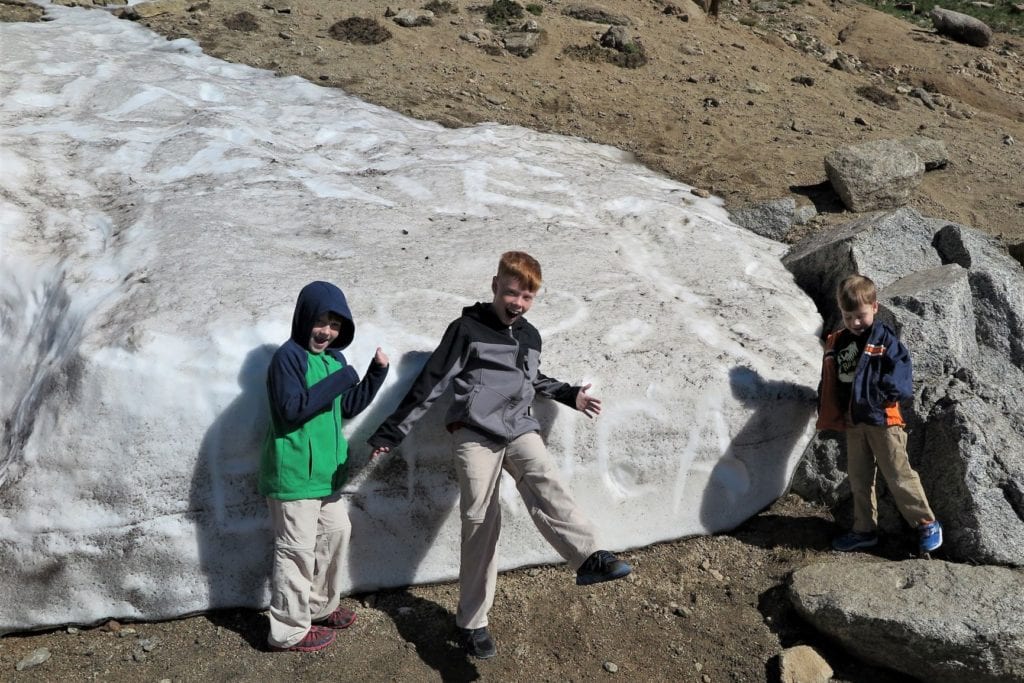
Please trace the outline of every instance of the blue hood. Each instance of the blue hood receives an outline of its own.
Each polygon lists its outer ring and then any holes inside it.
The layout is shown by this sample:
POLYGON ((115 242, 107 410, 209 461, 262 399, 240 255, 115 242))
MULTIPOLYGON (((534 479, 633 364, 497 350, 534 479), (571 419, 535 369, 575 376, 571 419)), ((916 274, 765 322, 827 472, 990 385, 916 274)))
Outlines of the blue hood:
POLYGON ((315 281, 305 286, 299 293, 292 322, 291 339, 304 348, 308 348, 313 325, 322 314, 329 312, 339 315, 344 321, 338 337, 329 345, 333 349, 344 349, 352 342, 354 335, 354 323, 345 297, 341 289, 331 283, 320 281, 315 281))

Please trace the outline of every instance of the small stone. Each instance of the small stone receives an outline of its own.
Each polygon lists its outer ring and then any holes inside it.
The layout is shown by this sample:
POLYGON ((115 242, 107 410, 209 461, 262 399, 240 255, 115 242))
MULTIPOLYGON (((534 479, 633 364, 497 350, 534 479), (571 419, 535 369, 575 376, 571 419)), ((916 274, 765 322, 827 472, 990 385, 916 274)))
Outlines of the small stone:
POLYGON ((856 116, 854 119, 854 123, 860 125, 865 126, 869 125, 865 119, 860 116, 856 116))
POLYGON ((603 663, 603 667, 607 672, 612 673, 616 673, 618 670, 618 666, 614 662, 607 661, 603 663))
POLYGON ((712 577, 719 581, 724 581, 724 576, 716 569, 710 569, 710 573, 712 577))
POLYGON ((15 669, 21 671, 41 664, 45 662, 51 657, 51 651, 47 648, 43 647, 35 650, 24 658, 17 662, 15 669))
POLYGON ((138 650, 132 653, 132 659, 136 662, 143 662, 148 658, 145 652, 141 650, 138 650))
POLYGON ((286 31, 282 31, 278 33, 279 37, 285 40, 290 40, 294 37, 286 31))
POLYGON ((113 632, 115 633, 121 630, 121 624, 115 620, 112 619, 106 622, 102 628, 103 631, 113 632))
POLYGON ((1002 141, 1004 145, 1010 146, 1015 144, 1015 140, 1012 136, 1008 134, 1004 134, 1002 141))
POLYGON ((701 188, 693 188, 690 192, 694 195, 703 198, 709 198, 711 195, 709 191, 701 188))
POLYGON ((686 618, 690 618, 694 612, 691 608, 684 606, 678 606, 674 608, 673 613, 677 616, 686 618))
POLYGON ((540 575, 541 571, 539 568, 533 567, 535 568, 532 568, 527 571, 527 575, 531 577, 536 577, 540 575))
POLYGON ((71 634, 75 634, 79 633, 79 629, 75 627, 69 626, 67 629, 67 633, 71 634))
POLYGON ((809 87, 814 85, 815 81, 813 77, 805 75, 799 75, 791 79, 792 82, 809 87))
POLYGON ((138 642, 139 646, 146 652, 152 652, 155 648, 158 640, 154 638, 152 639, 140 639, 138 642))
POLYGON ((703 674, 701 677, 702 683, 711 683, 711 677, 707 674, 703 674))

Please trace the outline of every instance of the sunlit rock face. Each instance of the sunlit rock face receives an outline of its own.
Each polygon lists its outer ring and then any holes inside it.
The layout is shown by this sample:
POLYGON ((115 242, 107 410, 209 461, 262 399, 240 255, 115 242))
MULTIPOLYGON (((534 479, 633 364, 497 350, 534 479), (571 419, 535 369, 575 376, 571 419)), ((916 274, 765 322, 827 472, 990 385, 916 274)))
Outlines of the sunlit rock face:
MULTIPOLYGON (((270 541, 265 503, 255 491, 256 467, 267 418, 264 376, 271 352, 287 337, 295 295, 311 279, 329 279, 346 290, 357 329, 347 357, 363 373, 378 344, 393 358, 392 373, 373 407, 347 425, 353 476, 346 489, 355 531, 346 559, 351 591, 453 578, 458 567, 457 491, 440 404, 426 415, 398 452, 371 462, 364 440, 398 401, 444 330, 465 304, 490 299, 490 279, 502 250, 527 249, 543 263, 545 282, 529 317, 544 335, 543 373, 574 383, 592 382, 606 409, 596 421, 543 400, 535 408, 560 471, 612 550, 731 528, 769 504, 785 487, 809 436, 819 357, 817 313, 779 263, 783 247, 732 226, 717 200, 703 200, 610 148, 493 124, 452 131, 366 105, 337 91, 208 58, 186 41, 169 42, 101 12, 53 8, 54 22, 4 25, 0 81, 0 187, 0 384, 0 632, 113 617, 155 619, 218 607, 266 604, 270 541)), ((502 568, 559 560, 529 521, 510 481, 503 481, 502 568)))

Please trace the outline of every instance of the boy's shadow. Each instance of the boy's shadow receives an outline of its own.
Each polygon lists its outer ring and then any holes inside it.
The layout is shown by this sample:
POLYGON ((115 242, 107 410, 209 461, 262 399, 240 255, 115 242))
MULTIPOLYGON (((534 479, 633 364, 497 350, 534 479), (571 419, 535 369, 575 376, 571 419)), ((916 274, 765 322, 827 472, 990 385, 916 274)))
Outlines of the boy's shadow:
POLYGON ((195 525, 199 566, 207 585, 198 590, 206 590, 207 618, 213 623, 239 633, 256 649, 264 648, 267 627, 265 619, 254 610, 239 611, 226 608, 248 607, 267 603, 273 544, 266 502, 257 489, 260 455, 269 420, 269 413, 265 382, 270 361, 277 347, 269 344, 254 348, 246 356, 237 375, 241 392, 216 418, 207 431, 200 446, 190 490, 188 519, 195 525))
MULTIPOLYGON (((349 575, 355 592, 372 592, 383 587, 403 586, 443 580, 445 567, 460 559, 458 511, 459 487, 451 456, 451 436, 444 427, 444 416, 451 402, 451 388, 437 399, 399 448, 371 460, 367 438, 392 413, 427 360, 429 352, 409 352, 392 364, 391 373, 400 380, 386 385, 363 415, 349 438, 350 482, 345 486, 353 529, 349 555, 349 575), (448 525, 449 534, 441 535, 453 515, 456 523, 448 525)), ((454 630, 454 614, 445 607, 401 589, 379 593, 375 607, 389 614, 405 641, 414 645, 423 662, 437 671, 445 681, 470 681, 479 678, 475 664, 449 639, 454 630)))
POLYGON ((794 447, 804 434, 815 410, 815 391, 811 388, 784 381, 766 381, 757 371, 747 367, 735 366, 729 372, 729 381, 733 397, 753 411, 738 433, 732 437, 726 450, 712 469, 701 500, 700 521, 705 528, 722 528, 724 521, 735 526, 745 519, 730 519, 742 497, 753 495, 762 500, 764 508, 770 505, 789 486, 787 466, 794 447))

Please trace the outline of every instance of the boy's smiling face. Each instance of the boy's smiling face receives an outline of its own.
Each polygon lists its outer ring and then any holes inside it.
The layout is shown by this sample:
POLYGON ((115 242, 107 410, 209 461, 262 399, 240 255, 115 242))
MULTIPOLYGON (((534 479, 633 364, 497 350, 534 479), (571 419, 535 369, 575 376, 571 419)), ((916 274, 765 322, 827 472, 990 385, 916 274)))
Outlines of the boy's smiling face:
POLYGON ((855 309, 851 310, 841 310, 844 325, 848 331, 859 337, 863 332, 871 327, 878 309, 878 302, 871 304, 862 304, 855 309))
POLYGON ((308 347, 311 352, 317 354, 322 353, 338 338, 342 324, 342 318, 334 313, 328 312, 320 315, 314 323, 311 334, 308 347))
POLYGON ((495 276, 492 280, 492 291, 494 295, 492 304, 496 314, 504 325, 511 325, 530 310, 537 292, 523 288, 518 278, 509 276, 495 276))

